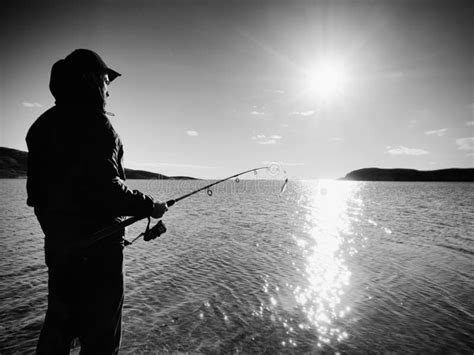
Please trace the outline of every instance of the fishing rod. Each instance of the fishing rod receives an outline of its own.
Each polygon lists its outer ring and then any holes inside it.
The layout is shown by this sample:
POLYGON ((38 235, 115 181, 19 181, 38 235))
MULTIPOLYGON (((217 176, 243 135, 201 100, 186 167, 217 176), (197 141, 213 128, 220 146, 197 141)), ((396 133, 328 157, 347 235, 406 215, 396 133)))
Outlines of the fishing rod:
MULTIPOLYGON (((125 246, 130 245, 138 239, 143 236, 145 241, 148 241, 156 238, 165 232, 166 232, 166 228, 160 219, 154 227, 150 228, 151 218, 148 216, 133 216, 121 222, 105 228, 94 233, 89 238, 89 243, 83 247, 88 248, 101 241, 120 231, 124 228, 148 217, 148 223, 145 231, 130 242, 125 240, 125 246)), ((209 189, 216 185, 236 177, 236 182, 239 182, 238 177, 251 172, 257 173, 257 171, 265 169, 270 170, 271 166, 262 167, 251 169, 241 172, 207 185, 200 188, 175 199, 170 200, 165 203, 166 207, 168 208, 180 201, 206 189, 208 195, 212 197, 212 190, 209 189)), ((286 186, 288 179, 286 179, 282 189, 286 186)))

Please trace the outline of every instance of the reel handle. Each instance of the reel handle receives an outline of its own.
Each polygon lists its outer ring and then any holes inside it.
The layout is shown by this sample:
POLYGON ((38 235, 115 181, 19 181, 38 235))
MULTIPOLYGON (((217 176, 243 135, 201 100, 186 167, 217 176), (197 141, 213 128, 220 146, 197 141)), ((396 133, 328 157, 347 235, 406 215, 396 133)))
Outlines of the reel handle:
POLYGON ((155 239, 165 233, 167 230, 162 220, 159 220, 156 225, 146 231, 143 238, 145 241, 149 241, 155 239))
MULTIPOLYGON (((150 217, 148 217, 149 220, 148 225, 146 230, 143 234, 143 238, 145 241, 149 241, 155 239, 165 233, 167 230, 162 220, 159 220, 156 225, 151 228, 149 228, 150 222, 150 217)), ((176 201, 174 200, 170 200, 165 203, 166 207, 170 207, 174 205, 176 201)))

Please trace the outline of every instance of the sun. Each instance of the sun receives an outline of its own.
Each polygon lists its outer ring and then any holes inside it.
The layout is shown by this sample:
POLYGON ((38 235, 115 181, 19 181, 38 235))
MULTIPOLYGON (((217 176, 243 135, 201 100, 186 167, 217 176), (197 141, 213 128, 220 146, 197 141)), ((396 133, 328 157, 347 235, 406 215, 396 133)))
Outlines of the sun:
POLYGON ((332 57, 328 57, 319 61, 306 72, 307 78, 308 92, 313 96, 325 101, 330 101, 342 95, 346 88, 349 78, 347 70, 342 60, 332 57))

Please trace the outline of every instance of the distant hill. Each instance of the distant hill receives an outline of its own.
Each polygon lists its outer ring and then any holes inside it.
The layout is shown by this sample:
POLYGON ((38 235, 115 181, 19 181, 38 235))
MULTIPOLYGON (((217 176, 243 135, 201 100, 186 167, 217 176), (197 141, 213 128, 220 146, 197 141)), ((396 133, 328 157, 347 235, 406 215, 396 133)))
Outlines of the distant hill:
POLYGON ((0 147, 0 178, 22 178, 26 177, 27 173, 27 159, 28 153, 23 151, 2 147, 0 147))
POLYGON ((474 168, 457 168, 426 171, 421 171, 413 169, 391 169, 369 168, 365 168, 350 172, 344 177, 339 180, 370 181, 440 181, 463 182, 474 182, 474 168))
POLYGON ((149 179, 147 180, 154 179, 170 179, 172 178, 161 174, 151 172, 140 170, 125 169, 126 178, 129 179, 149 179))
MULTIPOLYGON (((0 178, 26 178, 27 174, 27 161, 28 153, 23 151, 4 147, 0 147, 0 178)), ((139 170, 125 169, 127 179, 162 179, 185 180, 194 180, 195 178, 184 176, 169 177, 169 176, 151 172, 139 170)))

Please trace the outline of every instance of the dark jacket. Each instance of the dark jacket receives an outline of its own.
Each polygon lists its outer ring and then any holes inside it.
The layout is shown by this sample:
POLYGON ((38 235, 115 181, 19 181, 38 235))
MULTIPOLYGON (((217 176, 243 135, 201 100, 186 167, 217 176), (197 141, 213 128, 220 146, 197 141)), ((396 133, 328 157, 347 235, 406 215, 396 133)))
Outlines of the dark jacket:
MULTIPOLYGON (((73 238, 84 237, 119 220, 121 216, 149 216, 153 209, 153 199, 136 190, 132 191, 125 184, 125 173, 122 165, 123 149, 121 141, 104 112, 100 97, 93 99, 97 92, 91 89, 90 83, 68 82, 64 78, 75 78, 64 71, 56 72, 53 65, 50 87, 53 94, 56 98, 56 105, 40 116, 31 127, 26 138, 29 153, 28 157, 27 204, 34 207, 44 231, 45 227, 40 217, 45 221, 57 222, 75 231, 73 238)), ((47 240, 49 234, 45 231, 47 240)))

